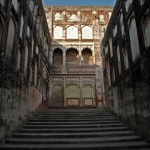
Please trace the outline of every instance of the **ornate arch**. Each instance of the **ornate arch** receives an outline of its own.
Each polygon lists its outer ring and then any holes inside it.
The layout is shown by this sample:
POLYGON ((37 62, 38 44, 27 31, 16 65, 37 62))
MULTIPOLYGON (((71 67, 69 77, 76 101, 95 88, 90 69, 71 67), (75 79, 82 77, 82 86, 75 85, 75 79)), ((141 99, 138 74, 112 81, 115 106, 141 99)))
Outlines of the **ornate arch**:
POLYGON ((53 65, 57 66, 61 66, 63 63, 63 52, 60 48, 56 48, 55 50, 54 48, 53 55, 53 65))
POLYGON ((147 47, 149 47, 150 45, 150 14, 145 14, 142 20, 143 30, 145 45, 147 47))
POLYGON ((72 47, 68 49, 67 48, 66 55, 66 64, 69 65, 79 65, 79 53, 77 49, 76 48, 72 48, 72 47))
POLYGON ((84 48, 82 51, 82 65, 93 65, 93 59, 92 50, 89 48, 84 48))
POLYGON ((69 26, 66 30, 66 35, 67 39, 78 39, 78 34, 79 36, 78 32, 78 28, 75 26, 69 26))

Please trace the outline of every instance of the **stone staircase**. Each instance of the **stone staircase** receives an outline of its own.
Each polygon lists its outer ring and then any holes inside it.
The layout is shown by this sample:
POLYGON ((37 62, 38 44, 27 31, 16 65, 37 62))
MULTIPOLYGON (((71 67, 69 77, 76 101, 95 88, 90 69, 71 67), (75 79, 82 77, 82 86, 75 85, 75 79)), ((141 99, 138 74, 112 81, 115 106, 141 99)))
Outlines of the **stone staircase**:
POLYGON ((136 135, 126 127, 117 119, 109 112, 102 108, 98 109, 61 109, 45 110, 37 112, 32 119, 29 119, 24 126, 15 133, 12 137, 7 139, 5 144, 0 145, 0 149, 9 149, 7 150, 16 149, 33 149, 38 150, 42 149, 44 150, 48 149, 53 150, 75 150, 79 149, 84 150, 84 149, 89 150, 128 150, 132 149, 137 150, 150 150, 150 145, 142 140, 142 138, 136 135))

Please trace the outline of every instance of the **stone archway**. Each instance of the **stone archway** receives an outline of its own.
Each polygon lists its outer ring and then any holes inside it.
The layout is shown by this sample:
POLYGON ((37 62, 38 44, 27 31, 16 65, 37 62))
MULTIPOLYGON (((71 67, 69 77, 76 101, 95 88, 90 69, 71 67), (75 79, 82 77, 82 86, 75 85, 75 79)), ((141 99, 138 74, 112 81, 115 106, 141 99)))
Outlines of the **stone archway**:
POLYGON ((79 53, 77 49, 73 48, 69 48, 66 52, 66 64, 69 65, 79 65, 79 61, 80 63, 79 58, 79 53))
POLYGON ((63 63, 63 53, 61 49, 60 48, 56 48, 53 53, 53 65, 56 66, 61 66, 63 63))
POLYGON ((82 65, 93 65, 93 58, 91 49, 87 48, 86 48, 82 50, 82 65))

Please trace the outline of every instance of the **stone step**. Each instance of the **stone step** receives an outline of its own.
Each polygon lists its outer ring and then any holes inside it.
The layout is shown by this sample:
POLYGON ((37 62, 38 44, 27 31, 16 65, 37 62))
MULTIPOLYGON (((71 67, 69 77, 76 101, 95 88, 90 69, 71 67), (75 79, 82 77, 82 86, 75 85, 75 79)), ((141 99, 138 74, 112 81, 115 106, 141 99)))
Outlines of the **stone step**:
POLYGON ((39 129, 19 129, 18 132, 27 133, 59 133, 57 132, 62 133, 66 133, 64 132, 71 133, 76 133, 83 132, 81 133, 86 132, 102 132, 106 131, 104 132, 115 131, 125 131, 129 129, 126 127, 115 127, 103 128, 99 127, 97 128, 72 128, 66 129, 62 128, 64 129, 60 128, 58 129, 54 128, 48 129, 43 128, 39 129))
POLYGON ((37 144, 35 143, 40 144, 66 144, 71 143, 69 144, 73 143, 72 144, 78 143, 82 144, 85 143, 89 144, 87 143, 105 143, 122 142, 126 142, 139 141, 143 140, 138 136, 121 136, 117 137, 109 137, 87 138, 41 138, 43 139, 39 138, 12 138, 5 141, 8 143, 21 143, 21 144, 25 143, 32 144, 37 144))
POLYGON ((78 110, 72 109, 74 110, 68 109, 70 110, 50 110, 42 111, 37 113, 25 123, 22 128, 18 129, 18 130, 11 138, 7 139, 5 144, 0 145, 0 149, 15 150, 25 149, 28 150, 59 150, 80 150, 78 149, 85 150, 127 150, 131 149, 142 150, 146 150, 150 149, 150 145, 144 141, 141 137, 135 135, 135 133, 131 131, 126 127, 117 119, 109 112, 103 109, 78 110))
POLYGON ((57 129, 62 128, 60 129, 69 128, 92 128, 96 127, 95 128, 99 127, 103 127, 101 128, 106 127, 104 128, 109 127, 107 128, 112 127, 121 127, 124 125, 121 123, 116 123, 112 124, 72 124, 66 125, 68 124, 64 125, 66 124, 61 124, 47 125, 40 125, 32 124, 30 125, 26 124, 22 127, 24 128, 28 128, 39 129, 45 128, 43 129, 51 129, 49 128, 57 129))
POLYGON ((62 118, 64 119, 49 118, 48 120, 48 118, 44 119, 38 118, 34 118, 36 119, 31 119, 27 121, 34 122, 39 122, 37 121, 44 122, 49 122, 47 121, 53 122, 57 122, 55 121, 60 122, 69 122, 69 121, 73 122, 77 122, 90 121, 98 121, 96 120, 102 121, 100 122, 107 121, 107 122, 110 121, 118 121, 118 119, 114 118, 109 118, 111 119, 106 118, 100 119, 102 118, 95 118, 91 119, 93 118, 83 119, 82 118, 76 119, 71 118, 67 119, 62 118))
POLYGON ((40 149, 47 150, 45 149, 52 150, 64 150, 68 149, 69 150, 85 149, 94 150, 92 149, 101 150, 122 150, 126 148, 126 149, 133 148, 133 149, 140 148, 148 148, 149 146, 146 142, 142 141, 134 141, 130 142, 124 142, 108 143, 107 144, 105 143, 83 144, 19 144, 15 143, 11 144, 7 143, 7 144, 1 146, 1 149, 30 149, 35 150, 33 149, 42 150, 40 149))
POLYGON ((13 136, 13 137, 22 138, 22 137, 27 138, 53 138, 51 137, 55 138, 57 137, 58 138, 65 138, 80 137, 101 137, 116 136, 127 136, 134 135, 134 132, 130 131, 112 131, 108 132, 95 132, 83 133, 85 132, 81 133, 15 133, 13 136))
POLYGON ((52 115, 48 115, 44 116, 43 114, 43 116, 37 115, 35 116, 34 114, 34 118, 67 118, 65 119, 72 118, 94 118, 92 117, 97 118, 116 118, 113 116, 109 115, 105 116, 107 115, 103 116, 97 115, 93 115, 91 116, 92 115, 82 116, 76 116, 78 115, 72 116, 67 116, 69 115, 64 116, 54 115, 56 116, 52 115))
POLYGON ((70 112, 66 113, 60 113, 62 112, 57 113, 53 113, 49 112, 50 113, 45 113, 37 114, 37 113, 33 115, 36 116, 61 116, 59 117, 64 116, 74 116, 72 117, 78 116, 76 117, 83 116, 103 116, 101 117, 106 116, 114 116, 110 113, 68 113, 70 112))
POLYGON ((48 112, 50 113, 46 113, 42 112, 44 113, 35 113, 34 116, 50 116, 48 115, 53 116, 113 116, 112 113, 106 113, 108 112, 102 113, 95 113, 97 112, 89 113, 81 113, 83 112, 79 113, 69 113, 71 112, 66 113, 60 112, 56 113, 48 112))
POLYGON ((77 122, 73 121, 75 122, 71 121, 38 121, 40 122, 32 121, 26 122, 26 124, 28 124, 33 125, 31 124, 36 125, 50 125, 54 124, 52 125, 57 124, 64 124, 62 125, 67 124, 107 124, 111 123, 109 124, 117 123, 121 123, 117 120, 118 121, 100 121, 93 120, 89 121, 79 121, 81 122, 75 121, 77 122))
POLYGON ((105 111, 101 112, 102 111, 98 112, 100 111, 96 112, 97 111, 89 112, 62 112, 64 111, 60 112, 55 112, 51 111, 47 112, 43 111, 44 112, 37 112, 33 114, 38 115, 50 115, 48 114, 53 115, 65 115, 63 114, 70 115, 80 115, 78 116, 85 115, 112 115, 112 113, 106 111, 104 112, 105 111))

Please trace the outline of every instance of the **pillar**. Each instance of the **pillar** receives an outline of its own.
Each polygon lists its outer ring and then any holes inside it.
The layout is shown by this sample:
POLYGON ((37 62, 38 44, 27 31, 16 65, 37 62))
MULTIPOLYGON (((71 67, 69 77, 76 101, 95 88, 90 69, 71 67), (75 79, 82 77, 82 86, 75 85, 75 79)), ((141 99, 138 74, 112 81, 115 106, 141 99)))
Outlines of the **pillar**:
POLYGON ((68 49, 63 49, 63 62, 62 73, 66 73, 66 50, 68 49))

